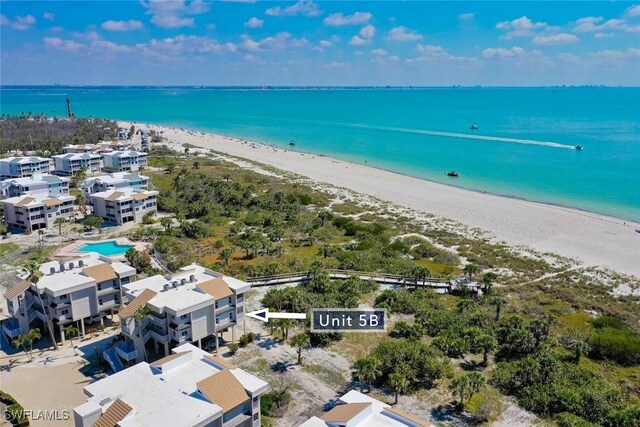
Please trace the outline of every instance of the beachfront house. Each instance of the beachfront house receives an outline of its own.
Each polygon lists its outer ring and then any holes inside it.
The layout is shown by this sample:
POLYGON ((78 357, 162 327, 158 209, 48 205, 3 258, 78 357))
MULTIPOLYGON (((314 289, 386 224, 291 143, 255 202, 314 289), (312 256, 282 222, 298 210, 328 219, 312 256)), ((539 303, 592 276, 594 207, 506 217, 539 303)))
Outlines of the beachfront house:
POLYGON ((126 150, 131 148, 132 144, 127 141, 117 140, 119 141, 103 141, 96 144, 96 152, 122 151, 126 150))
POLYGON ((120 225, 130 222, 141 223, 145 214, 157 212, 157 197, 159 193, 156 191, 145 190, 141 188, 126 187, 94 193, 89 196, 89 203, 93 208, 93 214, 99 216, 108 221, 120 225))
POLYGON ((183 344, 175 349, 172 355, 152 363, 143 362, 84 386, 84 391, 88 398, 86 402, 74 409, 75 427, 134 426, 226 427, 261 427, 260 398, 269 389, 266 382, 223 359, 209 354, 190 344, 183 344))
POLYGON ((31 231, 48 228, 52 228, 55 224, 56 219, 61 218, 68 220, 73 216, 74 210, 74 197, 64 194, 60 194, 53 197, 46 193, 35 194, 27 193, 22 195, 5 199, 0 201, 4 211, 4 219, 8 226, 17 229, 31 231))
POLYGON ((135 269, 123 263, 111 260, 96 253, 88 253, 86 256, 68 261, 54 261, 45 263, 40 266, 41 276, 37 285, 26 281, 26 273, 22 270, 18 275, 19 281, 4 294, 11 320, 3 322, 2 332, 10 339, 26 333, 31 329, 37 327, 42 331, 47 331, 47 317, 64 344, 65 338, 63 329, 73 323, 84 337, 86 331, 85 323, 103 321, 104 315, 120 305, 122 298, 122 286, 130 282, 136 273, 135 269), (38 295, 42 296, 42 304, 38 295))
POLYGON ((74 144, 70 144, 62 148, 62 152, 65 154, 72 153, 70 154, 79 153, 90 153, 96 151, 98 148, 98 146, 93 144, 80 144, 76 145, 74 144))
POLYGON ((117 136, 118 140, 127 140, 128 138, 128 132, 126 129, 120 128, 117 131, 117 136))
POLYGON ((116 151, 103 153, 104 167, 106 168, 110 168, 117 171, 137 171, 147 166, 147 153, 130 150, 128 151, 116 151))
POLYGON ((0 179, 17 178, 29 177, 35 173, 48 173, 53 171, 53 160, 49 158, 45 158, 37 156, 28 156, 26 157, 12 157, 0 159, 0 179))
POLYGON ((429 427, 432 425, 427 421, 419 418, 398 408, 389 405, 355 390, 352 390, 347 393, 338 399, 337 405, 320 417, 315 416, 299 426, 301 427, 371 427, 376 426, 383 427, 429 427))
POLYGON ((60 175, 69 176, 75 175, 79 171, 84 168, 91 172, 98 172, 102 167, 102 158, 99 154, 89 153, 66 153, 68 154, 63 154, 52 156, 55 163, 55 173, 60 175))
POLYGON ((10 178, 0 182, 0 195, 3 197, 15 197, 29 193, 34 194, 44 194, 53 197, 60 195, 69 195, 69 179, 46 173, 36 173, 29 177, 19 178, 10 178))
POLYGON ((123 351, 118 354, 126 361, 139 361, 146 360, 154 355, 168 356, 171 348, 186 343, 194 343, 199 347, 218 350, 222 333, 231 330, 231 339, 235 341, 237 324, 244 319, 245 294, 250 288, 250 284, 221 274, 195 264, 183 268, 168 276, 157 275, 124 285, 124 296, 129 302, 125 308, 119 312, 121 326, 125 341, 123 351), (145 309, 148 314, 142 319, 137 319, 135 315, 145 309))
POLYGON ((100 192, 117 189, 123 189, 129 187, 139 189, 148 189, 149 178, 150 177, 128 172, 118 172, 105 175, 97 176, 86 179, 83 184, 83 194, 86 201, 90 201, 90 195, 100 192))

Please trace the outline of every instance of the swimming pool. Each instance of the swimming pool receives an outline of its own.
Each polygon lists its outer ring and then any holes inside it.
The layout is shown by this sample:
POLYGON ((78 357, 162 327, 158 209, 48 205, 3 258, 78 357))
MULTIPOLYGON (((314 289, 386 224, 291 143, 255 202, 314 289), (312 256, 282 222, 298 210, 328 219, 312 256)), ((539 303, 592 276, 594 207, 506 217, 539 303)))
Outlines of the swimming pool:
POLYGON ((77 249, 75 249, 79 252, 96 252, 104 256, 121 255, 125 253, 130 249, 134 247, 134 245, 123 245, 119 244, 115 241, 103 241, 105 242, 92 243, 88 243, 84 244, 77 249))

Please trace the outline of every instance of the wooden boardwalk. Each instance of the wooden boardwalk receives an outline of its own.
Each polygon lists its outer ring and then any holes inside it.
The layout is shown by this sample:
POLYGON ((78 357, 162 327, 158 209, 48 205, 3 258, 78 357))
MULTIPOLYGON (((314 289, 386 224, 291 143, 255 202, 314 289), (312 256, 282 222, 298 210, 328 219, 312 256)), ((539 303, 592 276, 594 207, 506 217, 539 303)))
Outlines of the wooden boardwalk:
MULTIPOLYGON (((346 270, 339 270, 332 269, 326 270, 331 280, 344 280, 353 277, 357 277, 363 280, 370 280, 380 284, 407 287, 429 288, 446 292, 450 292, 455 285, 445 279, 437 278, 427 278, 416 283, 408 281, 401 276, 392 274, 373 272, 365 272, 346 270)), ((298 284, 309 281, 311 278, 308 272, 295 272, 276 275, 252 277, 247 278, 246 281, 253 287, 275 286, 289 284, 298 284)), ((477 290, 477 284, 469 286, 474 290, 477 290)))

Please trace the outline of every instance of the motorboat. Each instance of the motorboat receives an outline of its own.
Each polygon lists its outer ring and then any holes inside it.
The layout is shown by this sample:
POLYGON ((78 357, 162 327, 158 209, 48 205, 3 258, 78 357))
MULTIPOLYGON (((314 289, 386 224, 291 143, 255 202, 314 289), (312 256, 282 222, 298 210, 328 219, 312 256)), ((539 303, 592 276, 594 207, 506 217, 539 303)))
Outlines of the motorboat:
POLYGON ((452 177, 459 177, 459 173, 456 171, 452 170, 448 172, 447 171, 447 176, 452 177))

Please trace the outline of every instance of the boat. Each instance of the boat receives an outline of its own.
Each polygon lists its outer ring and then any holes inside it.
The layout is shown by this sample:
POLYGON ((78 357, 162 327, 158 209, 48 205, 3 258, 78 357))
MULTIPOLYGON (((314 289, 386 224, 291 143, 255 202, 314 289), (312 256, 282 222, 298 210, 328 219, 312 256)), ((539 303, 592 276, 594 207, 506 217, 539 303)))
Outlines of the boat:
POLYGON ((452 170, 448 172, 447 171, 447 176, 454 177, 459 177, 459 173, 456 171, 452 170))
POLYGON ((476 124, 472 124, 470 128, 473 132, 473 130, 478 130, 478 126, 476 124))
POLYGON ((579 151, 583 149, 583 146, 579 144, 575 146, 574 149, 579 151))
POLYGON ((291 147, 295 146, 295 143, 294 142, 290 142, 289 145, 289 146, 293 146, 291 147))

